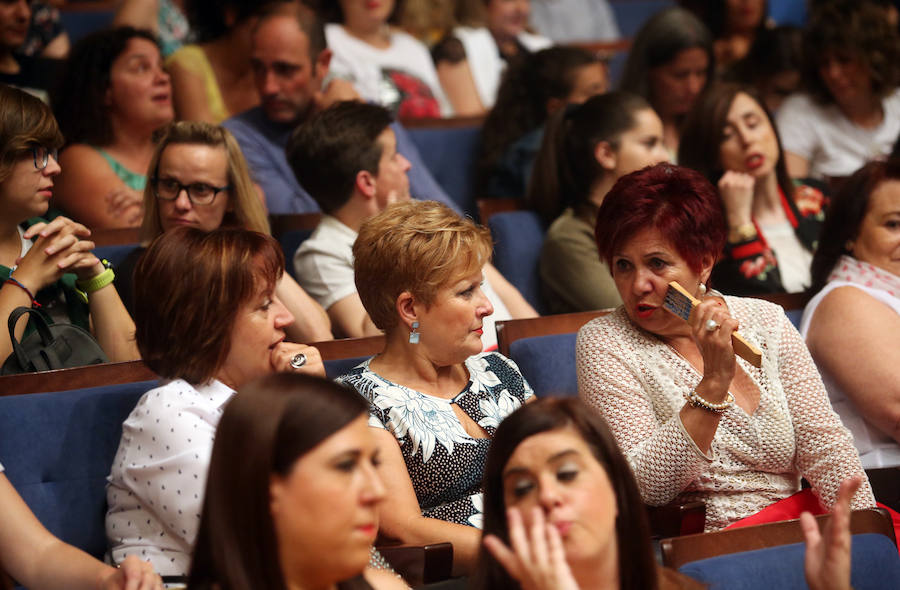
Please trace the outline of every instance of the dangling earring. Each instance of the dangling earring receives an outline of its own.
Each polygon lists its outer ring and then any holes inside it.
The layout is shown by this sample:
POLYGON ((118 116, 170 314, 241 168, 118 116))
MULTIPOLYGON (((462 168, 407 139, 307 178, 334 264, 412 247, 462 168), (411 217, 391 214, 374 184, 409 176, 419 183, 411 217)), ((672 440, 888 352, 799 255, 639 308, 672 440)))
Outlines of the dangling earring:
POLYGON ((706 294, 707 290, 706 284, 702 282, 698 284, 698 289, 699 291, 701 296, 703 296, 706 294))
POLYGON ((420 335, 417 331, 419 327, 419 321, 414 321, 411 326, 411 331, 409 335, 409 344, 419 344, 420 335))

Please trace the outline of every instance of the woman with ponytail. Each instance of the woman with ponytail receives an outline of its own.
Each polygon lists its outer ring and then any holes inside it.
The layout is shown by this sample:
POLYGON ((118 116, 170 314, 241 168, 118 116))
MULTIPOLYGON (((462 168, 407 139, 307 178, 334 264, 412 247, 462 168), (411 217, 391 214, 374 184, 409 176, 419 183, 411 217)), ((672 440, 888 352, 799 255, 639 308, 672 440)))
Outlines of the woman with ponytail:
POLYGON ((606 194, 619 177, 638 169, 667 160, 668 154, 663 144, 663 129, 661 119, 643 98, 627 92, 612 92, 591 98, 579 106, 573 105, 555 114, 546 127, 542 146, 535 162, 527 197, 529 207, 537 211, 549 226, 541 255, 540 272, 544 299, 550 313, 562 313, 616 307, 621 301, 608 269, 598 255, 594 234, 598 209, 606 194))

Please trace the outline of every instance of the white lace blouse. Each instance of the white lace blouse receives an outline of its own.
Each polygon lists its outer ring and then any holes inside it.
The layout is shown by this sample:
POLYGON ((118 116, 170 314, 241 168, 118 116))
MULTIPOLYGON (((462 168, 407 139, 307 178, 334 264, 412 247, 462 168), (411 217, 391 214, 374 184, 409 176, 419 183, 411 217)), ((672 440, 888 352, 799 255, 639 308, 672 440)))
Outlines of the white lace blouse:
MULTIPOLYGON (((739 320, 741 333, 764 353, 760 370, 738 358, 738 362, 762 393, 757 410, 751 416, 734 404, 723 415, 707 457, 702 453, 681 424, 679 412, 685 402, 683 395, 698 384, 702 376, 679 354, 657 337, 636 327, 622 308, 586 324, 579 332, 576 353, 580 397, 602 413, 630 463, 645 502, 652 505, 700 500, 706 503, 706 531, 720 529, 800 490, 800 476, 806 477, 826 509, 834 503, 841 480, 864 472, 850 434, 832 409, 820 377, 804 343, 779 306, 757 299, 724 297, 731 314, 739 320)), ((867 479, 851 504, 854 509, 876 505, 867 479)))

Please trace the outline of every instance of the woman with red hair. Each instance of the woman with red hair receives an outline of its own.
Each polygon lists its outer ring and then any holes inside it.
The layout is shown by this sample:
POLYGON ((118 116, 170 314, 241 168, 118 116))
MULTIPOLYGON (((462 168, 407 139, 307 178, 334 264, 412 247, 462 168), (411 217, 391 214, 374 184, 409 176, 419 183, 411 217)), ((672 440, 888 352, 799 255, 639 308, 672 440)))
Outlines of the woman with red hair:
MULTIPOLYGON (((661 163, 622 177, 607 195, 599 209, 596 236, 600 257, 606 261, 624 303, 615 312, 587 323, 580 331, 576 350, 580 397, 603 414, 633 469, 644 502, 653 505, 700 500, 706 503, 706 530, 720 529, 800 492, 801 476, 810 482, 813 489, 757 517, 775 521, 799 516, 798 507, 820 513, 834 505, 841 480, 855 476, 866 478, 850 435, 831 408, 819 374, 801 338, 780 307, 761 300, 723 296, 706 288, 712 269, 725 244, 726 234, 721 201, 713 187, 701 174, 689 169, 661 163), (676 281, 700 301, 686 322, 662 307, 670 281, 676 281), (737 330, 763 353, 759 368, 735 356, 731 335, 737 330)), ((876 505, 867 479, 850 503, 854 509, 876 505)))

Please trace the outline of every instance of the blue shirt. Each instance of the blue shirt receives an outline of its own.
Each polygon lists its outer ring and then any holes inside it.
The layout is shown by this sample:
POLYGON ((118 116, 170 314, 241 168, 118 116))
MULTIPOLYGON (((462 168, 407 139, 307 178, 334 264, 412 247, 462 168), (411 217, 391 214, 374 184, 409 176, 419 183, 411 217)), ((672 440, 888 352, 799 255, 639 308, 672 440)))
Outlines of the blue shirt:
MULTIPOLYGON (((321 211, 316 202, 298 182, 286 159, 285 148, 295 126, 274 122, 267 119, 261 107, 256 107, 228 119, 223 124, 236 138, 249 165, 254 181, 261 186, 265 194, 267 209, 272 214, 309 213, 321 211)), ((415 198, 423 200, 434 200, 444 203, 461 214, 461 209, 436 182, 424 163, 414 143, 402 125, 396 122, 390 126, 396 134, 398 152, 411 162, 411 168, 408 174, 410 182, 410 193, 415 198)))

